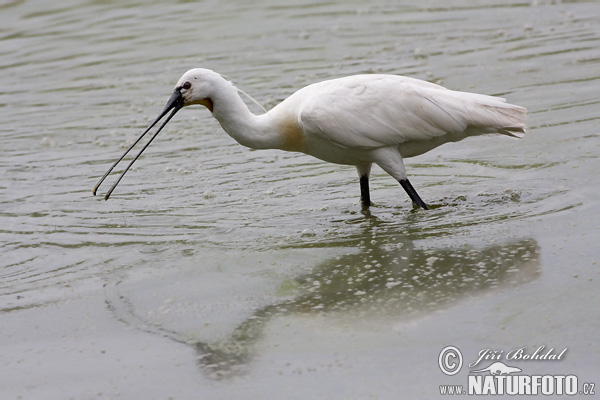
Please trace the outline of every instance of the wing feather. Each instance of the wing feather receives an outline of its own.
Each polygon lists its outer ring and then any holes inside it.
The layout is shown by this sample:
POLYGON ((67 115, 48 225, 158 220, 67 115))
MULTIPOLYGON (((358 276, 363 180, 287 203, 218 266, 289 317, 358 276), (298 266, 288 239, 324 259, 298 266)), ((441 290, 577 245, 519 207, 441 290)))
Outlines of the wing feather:
POLYGON ((306 136, 325 140, 342 148, 373 148, 402 144, 414 141, 426 141, 449 134, 449 141, 460 140, 462 132, 467 135, 487 133, 525 132, 525 109, 505 103, 501 98, 449 90, 425 81, 394 75, 359 75, 322 82, 309 86, 296 93, 301 100, 298 118, 306 136))

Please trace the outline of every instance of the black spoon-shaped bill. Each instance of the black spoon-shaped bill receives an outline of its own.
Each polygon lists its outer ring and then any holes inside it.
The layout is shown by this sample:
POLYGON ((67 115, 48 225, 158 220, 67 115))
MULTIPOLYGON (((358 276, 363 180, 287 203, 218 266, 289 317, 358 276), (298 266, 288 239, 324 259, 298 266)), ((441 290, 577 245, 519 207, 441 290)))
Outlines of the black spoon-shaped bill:
POLYGON ((181 87, 177 87, 174 91, 171 97, 167 103, 164 109, 156 119, 152 123, 138 138, 124 153, 119 159, 115 161, 94 187, 92 192, 94 197, 99 187, 116 166, 140 141, 144 137, 169 111, 173 110, 151 138, 141 150, 129 164, 106 194, 104 198, 108 200, 111 194, 127 172, 133 164, 141 155, 159 133, 170 120, 183 106, 183 98, 181 94, 181 87))

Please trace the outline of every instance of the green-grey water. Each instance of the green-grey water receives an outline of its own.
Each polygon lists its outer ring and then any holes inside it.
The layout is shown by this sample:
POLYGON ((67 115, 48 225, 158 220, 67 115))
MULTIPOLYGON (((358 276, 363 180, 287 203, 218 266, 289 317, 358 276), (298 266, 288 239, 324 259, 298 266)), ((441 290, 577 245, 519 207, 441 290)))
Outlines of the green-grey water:
MULTIPOLYGON (((569 348, 561 361, 505 361, 529 374, 578 375, 579 383, 600 381, 598 333, 600 207, 599 172, 600 4, 594 1, 570 1, 332 2, 295 1, 135 3, 84 1, 47 2, 28 0, 0 3, 0 250, 0 397, 8 399, 199 399, 432 399, 440 395, 440 384, 467 385, 468 364, 481 349, 569 348), (123 180, 108 202, 90 194, 95 182, 162 109, 180 75, 192 67, 206 67, 226 75, 268 109, 303 86, 320 80, 359 73, 394 73, 428 80, 453 89, 501 96, 529 110, 529 130, 525 138, 481 137, 446 145, 406 162, 410 179, 425 201, 439 207, 429 211, 414 210, 400 185, 380 170, 373 170, 370 213, 361 211, 355 168, 327 164, 303 154, 247 150, 225 134, 206 109, 193 107, 179 112, 123 180), (466 361, 456 376, 443 375, 437 362, 441 350, 449 344, 460 348, 466 361)), ((117 177, 113 173, 99 191, 101 195, 117 177)))

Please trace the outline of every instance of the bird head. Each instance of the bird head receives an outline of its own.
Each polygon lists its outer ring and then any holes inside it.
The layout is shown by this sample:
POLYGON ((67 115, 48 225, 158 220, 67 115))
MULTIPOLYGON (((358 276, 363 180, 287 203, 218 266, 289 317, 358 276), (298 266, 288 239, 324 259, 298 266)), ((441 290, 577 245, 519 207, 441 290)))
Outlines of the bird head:
POLYGON ((207 69, 196 68, 188 71, 180 78, 173 92, 164 109, 154 121, 142 134, 109 169, 96 185, 93 190, 93 194, 95 195, 99 186, 115 167, 129 152, 165 115, 169 114, 152 137, 125 169, 117 180, 105 195, 107 201, 112 192, 132 165, 144 151, 163 128, 178 111, 185 106, 196 104, 200 104, 206 106, 212 113, 213 109, 213 103, 211 97, 218 79, 223 79, 219 74, 207 69))
POLYGON ((222 80, 221 76, 213 71, 207 69, 195 68, 186 72, 178 81, 173 96, 180 94, 184 106, 199 104, 204 106, 212 112, 213 110, 213 102, 211 96, 214 90, 214 83, 216 78, 222 80))

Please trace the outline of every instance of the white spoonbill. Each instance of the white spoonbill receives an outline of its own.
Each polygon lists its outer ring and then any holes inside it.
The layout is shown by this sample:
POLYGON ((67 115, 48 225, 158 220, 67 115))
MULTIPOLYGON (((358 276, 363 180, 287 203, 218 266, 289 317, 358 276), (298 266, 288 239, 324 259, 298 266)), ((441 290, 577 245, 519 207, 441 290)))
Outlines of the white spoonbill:
POLYGON ((158 130, 129 164, 105 196, 106 201, 127 171, 172 117, 184 106, 199 104, 209 109, 227 133, 242 145, 256 149, 278 149, 304 153, 329 162, 355 166, 359 175, 362 206, 367 208, 371 204, 369 190, 369 176, 372 164, 376 164, 399 182, 414 203, 424 209, 428 208, 408 180, 403 159, 422 154, 447 142, 455 142, 470 136, 486 134, 501 134, 518 137, 525 133, 527 113, 525 108, 507 103, 502 98, 450 90, 435 84, 420 80, 396 75, 375 74, 357 75, 315 83, 299 90, 269 111, 261 115, 254 115, 240 98, 238 89, 221 75, 211 70, 198 68, 187 71, 179 80, 165 108, 157 118, 123 155, 110 168, 93 189, 94 196, 99 186, 113 169, 153 126, 171 111, 158 130))

